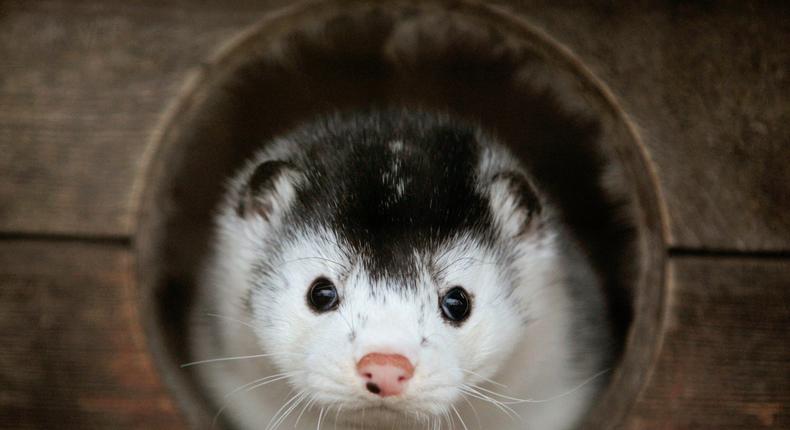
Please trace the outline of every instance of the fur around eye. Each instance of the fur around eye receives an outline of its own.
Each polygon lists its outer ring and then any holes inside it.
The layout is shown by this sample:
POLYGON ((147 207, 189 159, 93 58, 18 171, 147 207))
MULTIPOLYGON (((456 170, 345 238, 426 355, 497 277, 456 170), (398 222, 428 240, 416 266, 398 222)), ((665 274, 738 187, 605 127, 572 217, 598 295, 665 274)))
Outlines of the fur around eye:
POLYGON ((329 280, 323 277, 318 277, 311 285, 307 295, 308 303, 313 310, 320 313, 327 312, 336 309, 339 302, 339 298, 337 290, 334 284, 329 280))
POLYGON ((444 318, 448 321, 455 324, 460 324, 468 318, 471 310, 471 300, 467 292, 461 286, 456 286, 451 289, 440 298, 440 307, 444 318))

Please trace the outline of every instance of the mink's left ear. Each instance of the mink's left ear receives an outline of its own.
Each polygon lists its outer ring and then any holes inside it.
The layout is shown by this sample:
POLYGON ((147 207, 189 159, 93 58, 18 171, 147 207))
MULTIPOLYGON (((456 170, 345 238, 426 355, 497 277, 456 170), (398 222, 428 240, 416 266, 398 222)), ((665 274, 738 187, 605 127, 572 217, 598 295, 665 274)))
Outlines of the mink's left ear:
POLYGON ((524 174, 513 171, 504 171, 496 174, 492 177, 489 190, 490 204, 494 220, 505 237, 511 238, 523 235, 532 230, 539 221, 539 216, 542 211, 541 201, 532 183, 524 174))

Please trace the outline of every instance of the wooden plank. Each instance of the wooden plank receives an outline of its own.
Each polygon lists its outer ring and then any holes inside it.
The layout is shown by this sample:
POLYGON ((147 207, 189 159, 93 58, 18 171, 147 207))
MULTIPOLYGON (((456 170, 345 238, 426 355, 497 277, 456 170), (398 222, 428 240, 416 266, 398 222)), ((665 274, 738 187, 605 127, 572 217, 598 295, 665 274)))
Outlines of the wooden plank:
POLYGON ((648 384, 641 394, 625 428, 638 429, 679 429, 702 428, 729 429, 790 428, 790 283, 790 259, 763 259, 683 257, 671 259, 668 296, 662 348, 648 384))
MULTIPOLYGON (((657 2, 634 6, 603 2, 582 5, 559 2, 512 1, 518 11, 576 52, 614 91, 639 126, 657 170, 670 215, 670 242, 673 247, 762 251, 790 250, 790 168, 790 126, 788 104, 790 77, 790 10, 777 3, 657 2)), ((1 232, 125 236, 133 232, 147 144, 155 133, 158 118, 178 92, 184 78, 222 44, 285 0, 253 1, 187 3, 99 1, 62 2, 3 1, 0 18, 0 154, 0 228, 1 232)))
POLYGON ((3 1, 0 10, 0 201, 0 231, 11 232, 101 236, 127 236, 134 230, 138 190, 136 179, 144 169, 146 148, 162 113, 177 93, 190 69, 198 68, 204 58, 259 17, 253 11, 265 11, 273 2, 251 2, 227 8, 217 2, 207 5, 190 3, 97 1, 67 2, 3 1))
POLYGON ((0 428, 112 428, 119 429, 184 428, 183 423, 168 393, 162 386, 147 349, 140 324, 131 278, 131 254, 126 248, 111 244, 86 244, 43 241, 38 242, 0 241, 0 384, 0 428))
POLYGON ((670 243, 673 247, 752 251, 777 251, 790 249, 790 135, 790 9, 780 2, 642 2, 637 3, 587 2, 581 7, 578 2, 548 2, 516 1, 515 9, 574 51, 614 92, 639 129, 657 170, 660 186, 668 208, 670 243))

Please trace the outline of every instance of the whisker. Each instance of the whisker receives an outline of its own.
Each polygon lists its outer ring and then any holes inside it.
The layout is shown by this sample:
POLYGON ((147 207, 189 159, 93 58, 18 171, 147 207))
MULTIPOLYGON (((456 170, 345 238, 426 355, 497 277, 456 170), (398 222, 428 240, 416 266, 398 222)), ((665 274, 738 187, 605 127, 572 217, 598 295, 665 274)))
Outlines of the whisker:
POLYGON ((272 430, 277 430, 287 418, 299 405, 307 396, 307 393, 301 391, 297 393, 296 397, 291 399, 288 403, 290 403, 287 409, 280 413, 280 416, 275 423, 272 428, 272 430))
POLYGON ((502 402, 482 393, 467 385, 462 385, 460 389, 463 392, 465 392, 472 397, 481 400, 485 401, 493 405, 512 419, 516 418, 521 419, 520 415, 513 409, 502 402))
POLYGON ((465 269, 470 269, 470 268, 482 265, 493 265, 497 262, 491 262, 478 259, 471 257, 459 257, 452 261, 443 264, 438 269, 436 274, 440 277, 443 277, 446 272, 453 266, 462 261, 467 260, 472 262, 476 264, 470 264, 462 268, 465 269))
POLYGON ((242 356, 227 357, 208 359, 196 361, 191 362, 180 365, 181 368, 184 368, 196 365, 203 364, 226 361, 240 360, 258 358, 268 357, 280 355, 296 355, 300 356, 303 354, 289 353, 264 353, 266 354, 261 354, 242 356))
MULTIPOLYGON (((462 261, 466 260, 474 262, 477 265, 492 265, 496 264, 496 262, 490 261, 486 261, 482 260, 472 257, 460 257, 455 260, 447 265, 447 266, 451 266, 462 261)), ((465 268, 469 268, 474 267, 474 265, 470 265, 465 268)))
POLYGON ((535 400, 529 399, 516 402, 505 402, 508 404, 531 403, 543 403, 553 401, 571 394, 577 391, 586 385, 610 370, 609 368, 608 368, 599 372, 582 382, 575 387, 565 392, 545 399, 535 400))
POLYGON ((213 418, 211 427, 212 429, 216 428, 216 425, 219 418, 222 412, 229 406, 230 402, 226 402, 218 411, 213 418))
POLYGON ((293 404, 297 405, 306 394, 304 391, 300 391, 294 395, 287 400, 275 413, 270 420, 266 427, 266 430, 275 430, 282 422, 287 416, 287 413, 293 409, 289 407, 293 404))
POLYGON ((527 402, 530 400, 517 398, 505 395, 482 387, 478 385, 471 384, 466 386, 474 387, 474 388, 486 393, 492 395, 508 400, 516 402, 527 402))
POLYGON ((287 379, 295 374, 300 372, 296 371, 298 372, 293 372, 290 374, 285 374, 266 381, 255 384, 246 389, 247 392, 254 390, 261 387, 269 384, 275 382, 282 380, 287 379))
POLYGON ((206 316, 214 317, 216 318, 238 323, 250 328, 250 329, 255 330, 256 328, 251 324, 238 319, 232 317, 214 313, 205 313, 206 316))
POLYGON ((229 406, 234 395, 245 388, 256 385, 246 391, 248 391, 267 384, 273 382, 279 381, 303 371, 294 371, 292 372, 286 372, 265 377, 245 384, 236 388, 224 396, 226 400, 225 402, 215 415, 213 419, 211 429, 215 428, 218 420, 223 411, 229 406), (266 379, 267 381, 262 384, 254 385, 266 379))
POLYGON ((444 408, 442 412, 443 418, 443 420, 446 420, 448 427, 448 429, 454 429, 453 423, 448 409, 444 408))
POLYGON ((323 418, 325 408, 323 406, 320 410, 319 415, 317 422, 316 430, 320 430, 321 422, 323 418))
POLYGON ((337 430, 337 424, 339 417, 339 415, 343 407, 343 403, 339 404, 335 415, 334 426, 334 430, 337 430))
POLYGON ((307 393, 303 393, 288 409, 282 416, 280 421, 277 426, 278 427, 282 424, 289 415, 308 397, 307 393))
POLYGON ((477 423, 478 429, 482 429, 483 428, 482 423, 480 419, 480 417, 473 404, 469 399, 466 394, 462 392, 461 395, 462 399, 469 405, 475 417, 477 423))
POLYGON ((484 381, 491 383, 491 384, 499 386, 503 388, 508 388, 507 385, 503 384, 491 379, 484 377, 481 375, 472 371, 465 369, 461 368, 457 368, 462 371, 470 374, 479 378, 484 381))
POLYGON ((450 405, 450 406, 455 414, 456 416, 459 420, 464 430, 468 430, 468 429, 465 423, 457 409, 454 405, 450 405))
POLYGON ((323 257, 314 256, 310 257, 303 257, 284 261, 280 263, 279 268, 287 264, 308 260, 313 260, 311 259, 320 260, 326 262, 332 263, 336 265, 345 271, 347 270, 347 267, 342 263, 323 257))
POLYGON ((306 402, 298 415, 296 420, 294 424, 294 428, 296 428, 301 418, 307 409, 311 408, 310 407, 316 399, 317 398, 313 395, 309 395, 311 396, 308 396, 308 401, 306 402))
POLYGON ((281 379, 295 375, 303 371, 293 371, 291 372, 286 372, 270 375, 250 382, 240 386, 236 388, 230 392, 224 395, 226 399, 232 396, 239 391, 246 388, 264 381, 270 382, 274 382, 281 379))

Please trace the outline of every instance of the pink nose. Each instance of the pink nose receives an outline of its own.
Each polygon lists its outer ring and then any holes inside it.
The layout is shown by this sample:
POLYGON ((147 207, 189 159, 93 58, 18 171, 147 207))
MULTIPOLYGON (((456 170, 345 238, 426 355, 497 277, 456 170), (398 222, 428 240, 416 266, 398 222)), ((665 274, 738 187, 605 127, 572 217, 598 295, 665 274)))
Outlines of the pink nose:
POLYGON ((414 371, 414 367, 410 361, 402 355, 394 354, 371 353, 364 356, 357 364, 357 369, 358 373, 366 382, 366 386, 367 390, 374 394, 384 397, 398 395, 402 393, 408 380, 413 376, 414 371))

